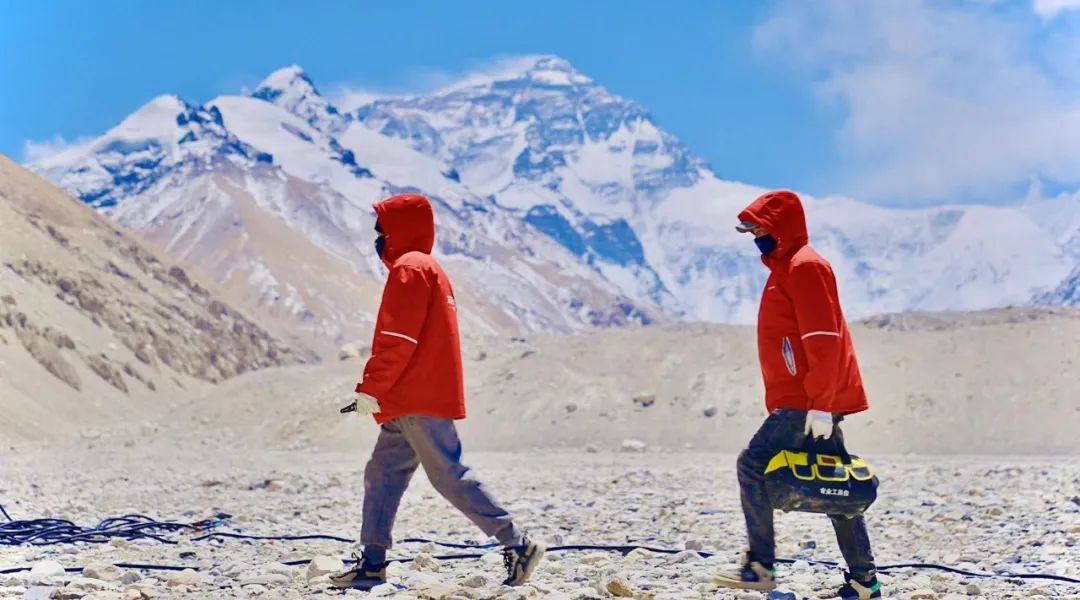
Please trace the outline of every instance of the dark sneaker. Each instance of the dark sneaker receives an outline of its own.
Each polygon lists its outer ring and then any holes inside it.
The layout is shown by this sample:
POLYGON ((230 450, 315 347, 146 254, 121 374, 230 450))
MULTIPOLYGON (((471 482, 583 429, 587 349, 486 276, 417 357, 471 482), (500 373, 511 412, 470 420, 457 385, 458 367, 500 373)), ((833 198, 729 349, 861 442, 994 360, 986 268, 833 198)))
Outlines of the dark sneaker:
POLYGON ((733 572, 720 574, 714 577, 714 582, 723 587, 735 589, 742 589, 762 591, 771 591, 776 588, 775 569, 752 559, 751 553, 747 552, 744 557, 743 565, 737 570, 733 572))
POLYGON ((371 563, 361 553, 360 557, 354 556, 354 567, 330 575, 330 581, 334 587, 345 589, 357 589, 363 591, 369 591, 376 586, 386 583, 386 572, 387 562, 379 563, 371 563))
POLYGON ((504 548, 504 564, 508 573, 507 578, 503 581, 503 585, 514 586, 520 586, 527 581, 545 554, 547 548, 541 543, 532 541, 525 537, 523 545, 504 548))
POLYGON ((867 600, 881 598, 882 596, 880 584, 875 576, 867 581, 860 581, 851 577, 850 573, 844 572, 845 584, 838 592, 838 597, 844 600, 867 600))

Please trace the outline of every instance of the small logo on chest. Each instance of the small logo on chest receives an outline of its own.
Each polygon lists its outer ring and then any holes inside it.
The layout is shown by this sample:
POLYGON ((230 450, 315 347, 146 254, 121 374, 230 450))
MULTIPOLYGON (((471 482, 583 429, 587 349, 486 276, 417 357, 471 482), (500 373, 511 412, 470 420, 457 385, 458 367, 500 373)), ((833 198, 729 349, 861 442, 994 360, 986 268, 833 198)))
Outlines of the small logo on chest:
POLYGON ((457 307, 456 306, 456 302, 454 297, 452 296, 447 296, 447 301, 448 307, 456 312, 457 307))

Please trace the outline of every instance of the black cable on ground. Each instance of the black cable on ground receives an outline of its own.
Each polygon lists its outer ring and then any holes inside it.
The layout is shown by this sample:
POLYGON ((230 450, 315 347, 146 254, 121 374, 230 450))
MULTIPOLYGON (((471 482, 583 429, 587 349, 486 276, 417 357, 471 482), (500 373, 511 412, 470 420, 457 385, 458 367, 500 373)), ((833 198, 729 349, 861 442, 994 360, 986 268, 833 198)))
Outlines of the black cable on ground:
MULTIPOLYGON (((113 537, 128 540, 150 539, 164 544, 175 545, 180 542, 165 538, 162 534, 173 534, 181 532, 201 532, 205 534, 190 538, 191 542, 221 539, 233 539, 263 541, 300 541, 323 540, 353 544, 355 540, 338 536, 322 534, 302 535, 258 535, 211 531, 227 522, 231 515, 221 513, 210 519, 193 523, 182 523, 159 521, 145 515, 134 514, 104 519, 96 527, 85 528, 63 519, 13 520, 0 504, 0 511, 9 521, 0 525, 0 545, 14 546, 26 544, 40 546, 79 542, 86 543, 108 543, 113 537)), ((1080 579, 1041 573, 1009 574, 971 572, 950 566, 930 563, 905 563, 877 567, 883 573, 906 569, 932 569, 978 579, 1048 580, 1080 585, 1080 579)), ((595 551, 618 552, 625 555, 638 549, 658 554, 672 555, 684 551, 634 544, 619 545, 560 545, 549 547, 548 552, 595 551)), ((405 538, 399 543, 418 543, 462 550, 489 550, 500 546, 497 544, 462 544, 419 538, 405 538)), ((116 563, 116 567, 143 570, 180 571, 186 569, 200 570, 197 566, 116 563)), ((805 559, 779 558, 777 563, 790 564, 803 560, 809 564, 833 568, 839 566, 837 562, 805 559)), ((432 556, 439 561, 479 559, 484 554, 470 553, 432 556)), ((31 567, 17 567, 0 570, 0 575, 29 571, 31 567)), ((290 566, 308 565, 310 559, 283 563, 290 566)), ((66 568, 66 572, 81 572, 81 567, 66 568)), ((697 551, 704 558, 712 557, 713 553, 697 551)), ((392 562, 411 562, 413 558, 400 558, 392 562)))

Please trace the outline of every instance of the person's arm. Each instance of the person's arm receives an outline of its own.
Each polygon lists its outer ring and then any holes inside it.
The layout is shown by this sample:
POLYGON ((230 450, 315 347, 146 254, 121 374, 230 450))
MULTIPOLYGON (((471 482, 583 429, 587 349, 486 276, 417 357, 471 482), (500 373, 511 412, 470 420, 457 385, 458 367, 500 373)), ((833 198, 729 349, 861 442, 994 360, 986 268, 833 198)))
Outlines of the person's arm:
POLYGON ((794 306, 803 348, 806 353, 809 369, 803 380, 803 387, 810 401, 810 410, 830 412, 839 382, 843 357, 842 316, 836 291, 835 277, 830 267, 824 263, 812 261, 794 265, 789 277, 789 290, 794 306))
POLYGON ((372 354, 365 366, 362 380, 356 387, 356 392, 366 394, 378 400, 393 386, 409 363, 417 345, 427 315, 430 298, 430 285, 422 271, 412 266, 401 266, 392 270, 387 281, 379 311, 378 328, 375 332, 372 348, 372 354))

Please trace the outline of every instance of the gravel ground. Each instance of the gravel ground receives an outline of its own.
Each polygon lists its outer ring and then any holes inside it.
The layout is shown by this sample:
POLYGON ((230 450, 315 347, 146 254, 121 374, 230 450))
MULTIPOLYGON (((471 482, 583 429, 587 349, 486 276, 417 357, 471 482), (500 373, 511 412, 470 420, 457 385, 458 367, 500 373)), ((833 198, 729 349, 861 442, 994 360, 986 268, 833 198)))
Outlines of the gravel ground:
MULTIPOLYGON (((600 552, 551 553, 529 585, 515 589, 499 587, 503 575, 500 555, 491 551, 479 560, 440 562, 430 556, 454 552, 423 544, 400 544, 390 556, 419 558, 416 562, 391 566, 389 584, 373 591, 376 596, 413 598, 599 598, 620 595, 642 598, 762 598, 762 594, 721 591, 711 577, 737 560, 745 541, 731 454, 683 452, 610 453, 566 450, 465 455, 489 487, 533 534, 551 544, 637 544, 717 553, 707 559, 690 550, 670 557, 637 551, 627 556, 600 552)), ((245 452, 160 444, 109 450, 85 448, 9 455, 0 474, 0 500, 15 519, 55 517, 90 525, 108 516, 142 512, 161 519, 192 522, 223 512, 234 515, 221 530, 260 534, 327 533, 352 538, 359 533, 364 455, 245 452)), ((940 562, 975 571, 1042 572, 1080 578, 1080 465, 1072 458, 894 457, 876 461, 883 482, 879 500, 867 515, 879 564, 940 562)), ((335 594, 322 574, 355 549, 341 542, 193 542, 179 535, 177 546, 148 542, 0 548, 0 568, 36 566, 37 572, 0 576, 0 598, 84 598, 88 600, 155 598, 301 598, 335 594), (197 571, 174 573, 106 567, 118 562, 188 565, 197 571), (82 574, 51 575, 51 560, 66 568, 94 566, 82 574), (315 568, 281 563, 319 557, 315 568)), ((888 597, 926 599, 1051 597, 1080 599, 1080 586, 1008 579, 979 580, 933 571, 893 571, 881 578, 888 597)), ((479 543, 488 541, 418 476, 407 494, 395 529, 396 536, 479 543)), ((827 518, 811 515, 778 515, 779 555, 812 560, 839 559, 827 518)), ((839 570, 802 562, 780 568, 781 589, 802 597, 828 597, 841 583, 839 570)))

